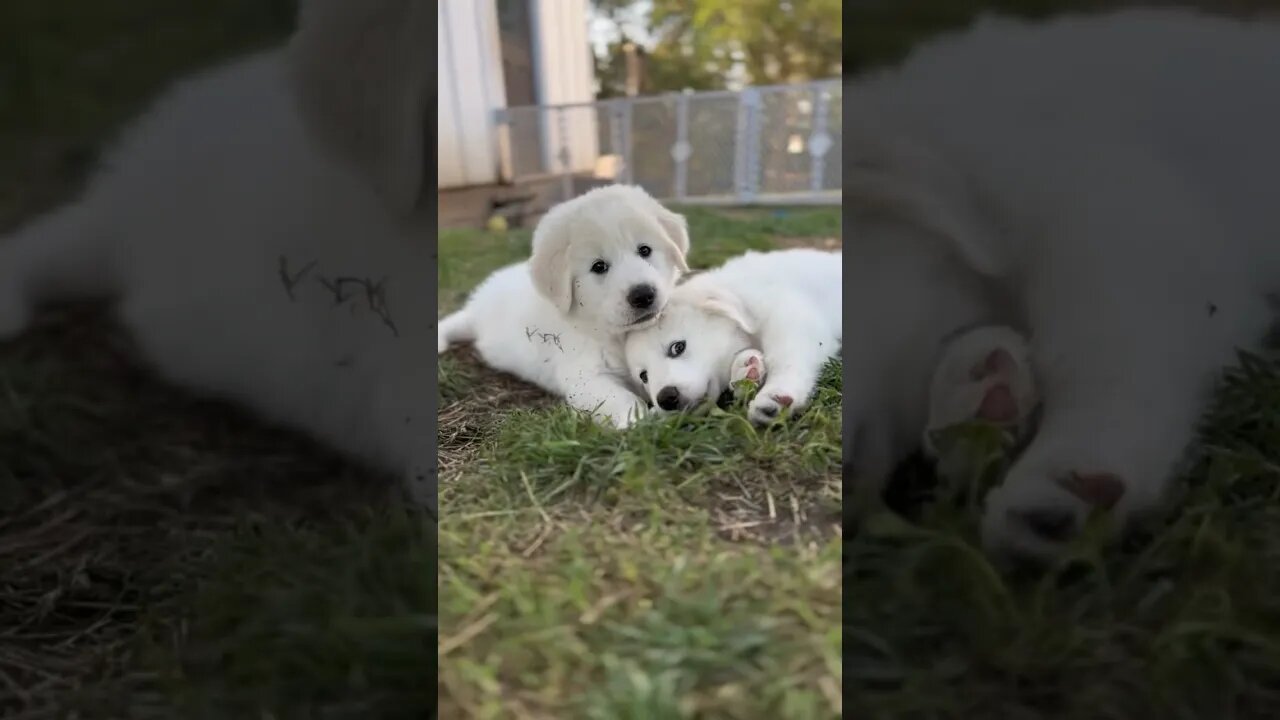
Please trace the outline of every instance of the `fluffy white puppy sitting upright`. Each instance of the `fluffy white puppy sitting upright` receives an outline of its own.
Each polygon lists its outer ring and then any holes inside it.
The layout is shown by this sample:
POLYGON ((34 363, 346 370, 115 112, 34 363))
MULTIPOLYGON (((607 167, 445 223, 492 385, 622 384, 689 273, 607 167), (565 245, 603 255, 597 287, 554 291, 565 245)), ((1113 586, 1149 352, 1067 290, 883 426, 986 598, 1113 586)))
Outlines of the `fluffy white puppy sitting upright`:
POLYGON ((899 68, 846 84, 845 231, 857 276, 849 282, 855 353, 846 359, 846 394, 859 439, 852 462, 863 479, 877 483, 919 442, 927 417, 930 373, 941 337, 971 323, 1008 323, 1029 331, 1032 362, 1045 406, 1035 437, 985 501, 981 531, 989 549, 1042 557, 1056 556, 1096 507, 1110 508, 1120 523, 1160 505, 1221 369, 1233 360, 1236 347, 1256 347, 1271 320, 1264 294, 1280 285, 1280 203, 1275 202, 1275 173, 1280 164, 1280 27, 1167 11, 1128 11, 1034 24, 993 20, 925 47, 899 68))
POLYGON ((172 382, 245 404, 270 420, 308 431, 322 441, 389 471, 404 472, 423 501, 434 502, 435 492, 426 479, 431 462, 429 330, 435 301, 429 284, 434 218, 416 211, 418 200, 429 188, 423 160, 431 101, 430 6, 412 0, 306 0, 292 46, 259 53, 193 77, 172 89, 112 147, 81 198, 0 240, 0 339, 14 336, 26 326, 33 304, 88 295, 115 299, 118 316, 157 371, 172 382))
POLYGON ((489 365, 537 385, 618 428, 628 427, 647 410, 638 385, 629 382, 622 350, 622 333, 651 323, 665 307, 677 280, 687 269, 685 258, 690 245, 684 217, 663 207, 639 187, 616 185, 593 190, 552 208, 535 228, 531 260, 499 269, 477 287, 461 310, 439 321, 438 352, 443 353, 455 342, 473 341, 482 359, 489 365))
POLYGON ((798 413, 806 406, 814 392, 822 364, 840 351, 842 324, 841 254, 804 249, 763 253, 748 252, 710 271, 696 275, 677 287, 663 315, 653 326, 628 333, 625 344, 627 366, 657 406, 664 411, 682 410, 708 399, 713 400, 736 378, 732 376, 746 360, 742 352, 759 348, 768 364, 767 379, 747 408, 751 421, 762 424, 773 420, 785 406, 798 413))

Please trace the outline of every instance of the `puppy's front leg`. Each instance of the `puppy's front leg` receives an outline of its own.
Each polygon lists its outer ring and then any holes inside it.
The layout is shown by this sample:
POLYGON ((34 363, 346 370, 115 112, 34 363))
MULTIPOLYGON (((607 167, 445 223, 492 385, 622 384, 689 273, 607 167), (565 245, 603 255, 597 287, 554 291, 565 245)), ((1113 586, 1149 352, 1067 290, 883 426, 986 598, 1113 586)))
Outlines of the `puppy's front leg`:
POLYGON ((595 419, 619 429, 627 429, 647 413, 647 406, 643 399, 626 387, 621 381, 611 375, 598 373, 579 380, 577 376, 564 382, 566 402, 573 408, 591 413, 595 419))
POLYGON ((794 413, 806 408, 815 389, 819 374, 825 361, 839 349, 839 339, 812 316, 812 309, 806 304, 790 298, 777 298, 775 320, 761 329, 761 348, 769 364, 768 378, 748 407, 749 420, 758 424, 765 424, 775 419, 783 407, 790 407, 794 413))

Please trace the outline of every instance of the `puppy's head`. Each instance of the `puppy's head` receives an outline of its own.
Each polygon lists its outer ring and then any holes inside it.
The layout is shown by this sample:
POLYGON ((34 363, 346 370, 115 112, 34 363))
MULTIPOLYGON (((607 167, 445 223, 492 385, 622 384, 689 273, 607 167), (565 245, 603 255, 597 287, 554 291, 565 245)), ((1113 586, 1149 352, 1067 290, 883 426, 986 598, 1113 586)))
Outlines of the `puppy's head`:
POLYGON ((410 215, 426 191, 428 110, 432 107, 429 33, 434 29, 435 16, 427 16, 433 4, 411 0, 301 0, 298 28, 287 51, 292 83, 301 116, 320 144, 370 182, 396 215, 410 215))
POLYGON ((685 258, 690 244, 684 217, 664 207, 638 187, 617 185, 599 188, 552 208, 536 226, 529 267, 536 290, 567 316, 618 333, 641 327, 655 319, 664 309, 678 278, 688 270, 685 258))
POLYGON ((731 364, 737 353, 753 345, 758 325, 737 296, 708 282, 700 282, 696 279, 677 288, 661 318, 651 326, 628 333, 625 342, 626 363, 632 376, 645 387, 648 397, 660 410, 675 411, 694 406, 707 399, 715 400, 729 385, 731 364))

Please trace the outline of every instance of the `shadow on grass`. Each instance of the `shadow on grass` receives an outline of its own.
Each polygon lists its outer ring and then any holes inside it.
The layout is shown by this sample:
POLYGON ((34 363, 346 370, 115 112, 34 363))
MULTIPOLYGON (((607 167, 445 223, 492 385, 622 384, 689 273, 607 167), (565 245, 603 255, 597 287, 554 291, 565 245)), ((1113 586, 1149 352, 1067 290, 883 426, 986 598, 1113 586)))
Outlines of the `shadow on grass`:
POLYGON ((162 385, 134 360, 129 343, 94 310, 70 308, 47 315, 22 341, 0 348, 0 492, 6 512, 0 523, 0 711, 5 717, 50 717, 76 707, 83 717, 243 717, 269 711, 283 718, 324 711, 335 717, 392 717, 389 707, 421 718, 435 699, 418 680, 433 667, 435 527, 396 508, 395 483, 349 465, 313 443, 255 420, 234 408, 194 399, 162 385))

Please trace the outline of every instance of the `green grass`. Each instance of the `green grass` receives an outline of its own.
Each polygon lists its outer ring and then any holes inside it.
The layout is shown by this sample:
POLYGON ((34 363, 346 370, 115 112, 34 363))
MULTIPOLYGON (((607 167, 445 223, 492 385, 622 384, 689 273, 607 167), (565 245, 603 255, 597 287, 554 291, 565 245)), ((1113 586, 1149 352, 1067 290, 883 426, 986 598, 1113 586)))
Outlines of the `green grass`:
MULTIPOLYGON (((480 366, 469 353, 440 358, 441 513, 440 542, 441 712, 445 717, 726 718, 838 718, 840 700, 840 363, 831 362, 808 412, 764 431, 746 422, 744 403, 665 419, 653 418, 624 433, 601 427, 581 414, 480 366)), ((686 210, 693 242, 692 266, 705 267, 742 251, 839 238, 839 209, 686 210)), ((528 256, 528 235, 454 231, 441 238, 441 311, 457 305, 476 281, 502 264, 528 256)))
POLYGON ((974 502, 1007 464, 1006 440, 991 428, 960 427, 951 435, 950 473, 911 506, 913 524, 882 508, 863 507, 857 531, 848 534, 844 574, 846 679, 855 716, 873 718, 1267 718, 1280 706, 1280 362, 1246 354, 1223 382, 1216 404, 1205 419, 1198 459, 1182 486, 1181 503, 1166 517, 1151 519, 1122 549, 1103 547, 1100 516, 1062 561, 1042 573, 997 568, 978 551, 974 502))

